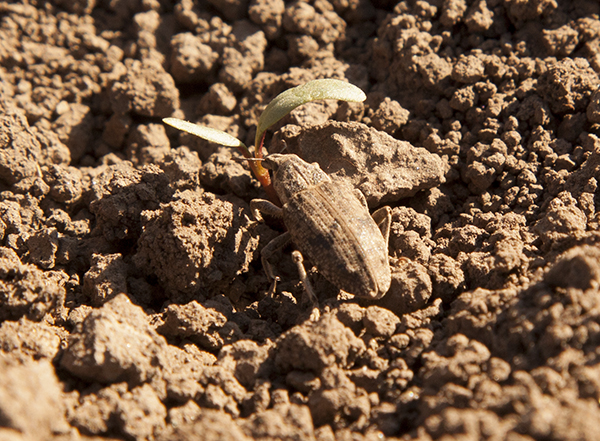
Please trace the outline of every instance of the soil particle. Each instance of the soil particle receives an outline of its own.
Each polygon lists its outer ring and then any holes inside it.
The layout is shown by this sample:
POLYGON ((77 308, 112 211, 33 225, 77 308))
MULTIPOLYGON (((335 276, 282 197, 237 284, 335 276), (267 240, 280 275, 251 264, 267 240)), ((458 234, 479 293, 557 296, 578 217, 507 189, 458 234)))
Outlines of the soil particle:
POLYGON ((598 250, 594 247, 584 246, 574 248, 563 254, 556 264, 550 270, 545 276, 544 280, 552 286, 566 288, 571 287, 583 290, 594 289, 598 287, 600 283, 600 267, 597 260, 598 254, 598 250))
POLYGON ((88 147, 91 143, 92 139, 93 117, 89 106, 81 104, 67 104, 61 108, 60 103, 56 106, 60 116, 52 123, 52 130, 65 145, 69 148, 71 159, 76 162, 80 160, 88 151, 88 147))
POLYGON ((212 49, 209 45, 204 44, 200 38, 190 33, 180 33, 173 37, 171 41, 172 50, 171 57, 171 74, 176 81, 182 82, 205 81, 209 82, 215 76, 215 62, 219 59, 219 54, 212 49))
POLYGON ((27 257, 29 262, 36 265, 41 268, 46 269, 51 269, 55 267, 56 259, 56 253, 59 245, 58 236, 58 231, 54 228, 46 228, 48 229, 39 230, 31 235, 27 240, 25 244, 29 251, 27 257))
POLYGON ((207 162, 204 163, 200 170, 200 179, 202 184, 208 188, 215 189, 222 191, 230 192, 240 197, 246 198, 258 195, 256 183, 251 176, 248 170, 238 161, 240 155, 237 155, 229 149, 222 149, 208 157, 207 162))
POLYGON ((217 359, 214 355, 199 349, 192 343, 187 342, 178 347, 172 346, 168 346, 165 356, 166 362, 166 368, 163 373, 163 377, 166 385, 160 381, 155 382, 160 387, 161 397, 165 392, 162 386, 166 386, 166 396, 176 404, 180 405, 200 399, 205 391, 205 387, 208 383, 207 378, 204 374, 205 367, 214 365, 217 359))
POLYGON ((96 177, 92 183, 92 200, 90 204, 90 210, 96 217, 96 229, 110 242, 115 242, 137 238, 141 231, 140 215, 143 211, 158 208, 160 201, 169 200, 174 191, 168 184, 168 176, 156 166, 149 166, 141 170, 134 169, 131 163, 124 161, 108 167, 96 177))
POLYGON ((198 109, 199 113, 205 114, 226 115, 230 114, 235 108, 237 104, 237 100, 235 96, 225 84, 221 83, 214 83, 209 88, 206 94, 202 98, 199 104, 198 109))
POLYGON ((332 5, 327 2, 322 2, 314 6, 308 3, 300 2, 296 2, 287 6, 284 12, 283 19, 283 27, 287 32, 308 35, 324 43, 331 43, 341 37, 345 30, 346 24, 334 11, 332 5))
POLYGON ((55 202, 62 203, 69 205, 76 203, 81 198, 83 191, 82 181, 83 175, 79 169, 72 167, 63 167, 56 165, 51 165, 43 170, 43 174, 44 182, 48 185, 49 189, 48 193, 55 202))
POLYGON ((5 321, 0 327, 0 340, 2 344, 1 350, 24 363, 28 360, 52 360, 58 353, 62 335, 61 331, 46 324, 34 322, 22 317, 19 321, 5 321))
POLYGON ((126 383, 117 383, 98 391, 89 390, 74 400, 75 407, 69 410, 69 419, 71 424, 79 429, 82 433, 90 435, 97 435, 110 430, 121 437, 149 439, 164 431, 164 421, 166 414, 166 409, 150 386, 144 385, 128 390, 126 383))
POLYGON ((599 84, 598 74, 589 66, 589 63, 584 59, 577 58, 573 59, 567 59, 551 64, 548 68, 547 72, 540 76, 539 81, 539 86, 542 96, 548 100, 552 111, 556 112, 560 114, 583 110, 587 107, 591 95, 597 88, 599 84))
POLYGON ((357 356, 365 350, 364 342, 356 337, 349 328, 345 327, 333 314, 327 314, 317 321, 292 328, 281 336, 277 346, 275 361, 277 367, 283 372, 287 372, 293 369, 309 371, 319 373, 325 368, 334 364, 338 364, 342 366, 349 366, 357 356), (327 339, 319 338, 318 335, 328 335, 327 339))
POLYGON ((432 281, 432 293, 435 297, 439 297, 446 302, 454 297, 454 295, 464 282, 464 274, 458 262, 444 254, 440 253, 432 256, 428 263, 427 269, 432 281))
MULTIPOLYGON (((323 125, 312 127, 311 131, 303 131, 300 136, 288 138, 283 135, 279 142, 287 147, 286 153, 295 153, 308 162, 317 162, 325 172, 360 189, 371 207, 412 196, 420 190, 432 187, 444 182, 444 164, 437 155, 431 154, 422 148, 415 148, 407 142, 401 142, 384 133, 356 123, 343 123, 329 122, 323 125)), ((284 148, 275 146, 276 151, 284 148)))
POLYGON ((470 183, 472 192, 481 193, 487 189, 496 179, 497 175, 503 171, 506 162, 507 148, 506 144, 500 139, 495 139, 490 146, 480 143, 474 145, 467 154, 467 161, 468 165, 465 174, 465 180, 470 183))
POLYGON ((375 110, 371 116, 373 126, 378 130, 383 131, 391 135, 393 135, 396 131, 407 123, 410 112, 402 107, 398 102, 387 97, 386 96, 375 110))
POLYGON ((114 383, 118 381, 128 381, 134 384, 144 382, 158 374, 164 349, 166 341, 151 328, 142 309, 132 304, 125 295, 119 295, 98 309, 92 310, 71 335, 66 349, 60 363, 62 367, 77 377, 91 381, 103 383, 114 383))
MULTIPOLYGON (((155 124, 140 124, 132 129, 126 141, 126 146, 127 158, 136 165, 146 165, 163 162, 166 156, 171 154, 170 145, 163 125, 155 124)), ((171 155, 176 155, 174 151, 171 155)))
POLYGON ((465 83, 470 84, 475 83, 482 79, 484 74, 485 69, 483 61, 473 53, 473 55, 461 56, 454 65, 451 75, 452 79, 460 83, 465 83))
POLYGON ((8 103, 4 101, 0 101, 0 110, 1 112, 0 123, 3 128, 0 140, 0 180, 7 185, 12 185, 25 178, 36 176, 39 172, 36 158, 40 158, 42 152, 40 143, 37 138, 35 133, 31 130, 23 112, 16 109, 8 103))
POLYGON ((441 24, 447 27, 451 27, 458 23, 463 17, 467 9, 467 4, 465 0, 450 0, 443 3, 440 20, 441 24))
POLYGON ((248 10, 248 14, 251 21, 260 26, 268 39, 272 40, 280 36, 283 16, 285 9, 285 4, 283 0, 255 0, 250 2, 248 10))
POLYGON ((0 434, 7 439, 45 439, 68 429, 64 414, 64 409, 61 399, 61 388, 52 365, 49 360, 15 362, 4 355, 0 355, 0 372, 4 380, 0 388, 0 414, 3 422, 0 434), (24 438, 19 438, 20 433, 24 438))
POLYGON ((40 320, 46 313, 55 313, 62 308, 65 297, 64 274, 46 274, 34 265, 28 264, 23 264, 15 252, 11 249, 2 247, 0 251, 0 316, 3 321, 9 319, 17 319, 21 317, 26 317, 32 320, 40 320))
POLYGON ((84 274, 83 287, 83 294, 89 297, 91 303, 96 306, 100 306, 117 295, 123 293, 127 294, 127 266, 123 261, 123 255, 117 254, 102 255, 96 254, 92 255, 91 268, 84 274))
MULTIPOLYGON (((423 265, 405 258, 401 258, 392 265, 392 283, 388 292, 381 300, 376 302, 376 304, 391 311, 399 317, 406 313, 416 310, 425 306, 432 295, 432 282, 427 270, 423 265)), ((363 300, 361 303, 371 303, 363 300)))
POLYGON ((242 334, 236 323, 231 321, 231 313, 213 302, 213 308, 207 308, 195 301, 193 301, 185 305, 169 305, 165 312, 164 323, 157 330, 163 335, 170 338, 186 339, 195 343, 200 347, 213 352, 222 348, 225 344, 230 343, 240 338, 242 334))
POLYGON ((160 66, 150 62, 144 63, 137 60, 126 60, 125 65, 120 65, 117 69, 119 74, 111 87, 109 96, 112 109, 116 114, 126 114, 130 112, 136 115, 145 116, 156 116, 163 117, 171 115, 179 106, 179 93, 171 76, 163 70, 160 66))
POLYGON ((145 384, 129 391, 122 396, 115 413, 116 419, 122 433, 125 437, 146 439, 151 438, 165 427, 166 408, 152 388, 149 385, 145 384))
POLYGON ((341 369, 335 368, 326 368, 321 375, 322 386, 310 396, 309 404, 314 424, 318 426, 329 424, 334 428, 341 428, 353 423, 358 428, 370 412, 370 402, 367 394, 365 390, 356 386, 341 369))
POLYGON ((229 414, 210 409, 202 409, 193 420, 189 424, 177 425, 172 425, 175 429, 157 438, 158 440, 163 441, 171 440, 176 441, 190 441, 201 438, 208 441, 246 441, 252 439, 245 435, 241 428, 236 423, 229 414))
POLYGON ((250 439, 263 440, 294 440, 298 439, 307 440, 315 440, 314 434, 313 423, 309 409, 305 406, 283 402, 279 402, 274 404, 273 408, 259 412, 244 420, 240 421, 240 426, 250 439))
POLYGON ((133 258, 137 267, 146 274, 152 273, 158 277, 174 298, 192 298, 199 295, 211 296, 231 286, 235 281, 235 276, 247 271, 259 246, 257 231, 268 232, 269 228, 261 224, 251 228, 249 208, 246 203, 234 197, 224 197, 186 190, 174 196, 174 201, 164 205, 159 210, 143 212, 142 227, 143 231, 138 242, 138 251, 133 258))
POLYGON ((269 357, 272 346, 269 341, 261 346, 251 340, 240 340, 232 344, 223 347, 219 353, 218 364, 228 370, 233 371, 236 377, 241 384, 249 390, 252 390, 258 379, 267 378, 269 373, 272 368, 272 361, 269 357))
POLYGON ((580 237, 585 230, 587 218, 577 206, 577 202, 568 192, 561 192, 557 198, 551 200, 548 205, 547 210, 543 218, 538 221, 534 227, 540 235, 540 237, 544 245, 557 247, 563 241, 568 239, 580 237))
POLYGON ((465 385, 471 376, 481 373, 483 366, 490 358, 490 350, 482 344, 473 340, 469 341, 465 335, 456 334, 446 342, 445 346, 434 352, 423 353, 424 367, 420 374, 431 380, 428 383, 432 389, 436 389, 447 383, 455 383, 461 385, 465 385))
POLYGON ((455 0, 435 1, 250 0, 153 2, 107 1, 0 2, 0 377, 0 438, 23 440, 122 439, 139 441, 208 439, 317 440, 429 439, 598 440, 599 363, 600 207, 600 6, 594 1, 455 0), (269 130, 264 147, 270 152, 295 153, 364 192, 372 211, 388 203, 393 210, 388 252, 394 280, 388 294, 378 301, 352 298, 330 285, 308 261, 306 270, 320 301, 317 310, 306 299, 288 246, 269 258, 281 280, 273 286, 264 273, 259 253, 284 227, 275 219, 254 223, 248 203, 265 195, 238 152, 165 127, 160 117, 175 116, 224 130, 252 146, 260 112, 282 91, 317 78, 337 78, 357 85, 368 95, 364 103, 314 102, 296 109, 269 130))
POLYGON ((397 325, 400 323, 398 316, 383 308, 376 306, 371 306, 366 309, 363 319, 363 323, 365 327, 365 330, 375 336, 387 338, 391 337, 395 333, 397 325))

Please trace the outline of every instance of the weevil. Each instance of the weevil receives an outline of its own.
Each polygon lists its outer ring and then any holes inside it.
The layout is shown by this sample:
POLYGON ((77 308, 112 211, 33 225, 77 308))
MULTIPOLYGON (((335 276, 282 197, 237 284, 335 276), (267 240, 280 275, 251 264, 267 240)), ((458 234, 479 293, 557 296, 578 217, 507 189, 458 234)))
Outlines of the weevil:
POLYGON ((271 281, 276 279, 268 259, 278 249, 292 241, 299 250, 292 254, 297 265, 304 288, 315 304, 316 298, 308 282, 302 261, 303 254, 310 258, 322 275, 339 289, 358 296, 377 300, 387 293, 391 284, 391 272, 388 254, 388 245, 391 222, 391 209, 385 206, 370 215, 364 194, 357 189, 333 180, 315 163, 310 164, 293 154, 271 154, 264 159, 264 165, 273 171, 273 186, 282 204, 281 208, 266 200, 254 198, 249 205, 256 220, 262 220, 261 212, 282 218, 287 231, 267 244, 261 252, 262 265, 271 281))

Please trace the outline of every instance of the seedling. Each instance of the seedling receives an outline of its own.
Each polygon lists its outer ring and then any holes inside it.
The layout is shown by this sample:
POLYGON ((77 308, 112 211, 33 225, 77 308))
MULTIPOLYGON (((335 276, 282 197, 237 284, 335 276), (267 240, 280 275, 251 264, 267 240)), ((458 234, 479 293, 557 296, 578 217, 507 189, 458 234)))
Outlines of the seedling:
POLYGON ((318 304, 316 295, 309 282, 303 263, 302 252, 309 257, 327 279, 339 288, 355 295, 379 300, 388 290, 391 283, 391 272, 388 255, 388 243, 391 220, 391 211, 389 207, 382 207, 371 216, 364 196, 361 192, 341 182, 334 181, 316 164, 309 164, 294 154, 273 154, 263 157, 262 149, 266 130, 299 105, 319 99, 335 99, 358 102, 366 100, 365 94, 355 86, 341 81, 328 79, 312 81, 281 93, 270 103, 261 115, 258 123, 253 155, 241 141, 221 131, 172 118, 165 118, 165 123, 210 141, 233 147, 237 147, 248 161, 250 168, 264 187, 271 201, 255 199, 249 203, 255 219, 260 220, 262 212, 282 218, 287 228, 286 232, 274 239, 262 249, 261 253, 264 270, 273 282, 271 293, 275 291, 275 283, 278 278, 274 273, 267 259, 277 250, 292 240, 299 249, 293 253, 293 259, 297 266, 305 290, 314 305, 318 304), (273 171, 274 186, 268 171, 264 166, 273 171))
POLYGON ((332 79, 320 79, 311 81, 305 84, 286 90, 274 98, 265 109, 259 118, 255 139, 253 155, 242 141, 222 131, 175 118, 164 118, 163 122, 178 129, 212 142, 226 146, 238 148, 242 155, 248 160, 248 164, 253 173, 265 190, 270 200, 279 205, 279 199, 273 187, 269 172, 263 165, 263 145, 267 129, 276 123, 294 109, 299 106, 312 101, 327 99, 333 99, 351 102, 362 102, 367 98, 362 90, 351 84, 343 81, 332 79))

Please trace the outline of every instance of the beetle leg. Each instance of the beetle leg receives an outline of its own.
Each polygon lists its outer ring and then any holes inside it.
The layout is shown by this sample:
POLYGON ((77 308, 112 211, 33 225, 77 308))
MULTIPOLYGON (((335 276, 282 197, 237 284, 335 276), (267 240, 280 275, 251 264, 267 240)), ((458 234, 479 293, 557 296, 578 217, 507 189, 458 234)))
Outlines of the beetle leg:
POLYGON ((267 200, 261 199, 254 199, 250 201, 250 208, 254 218, 258 221, 262 221, 263 219, 261 212, 275 217, 282 217, 282 209, 271 202, 267 200))
POLYGON ((373 212, 372 217, 378 226, 381 232, 386 244, 387 249, 389 242, 389 238, 391 226, 391 220, 392 216, 390 207, 385 206, 373 212))
POLYGON ((273 294, 276 283, 280 278, 274 274, 272 267, 268 260, 275 252, 284 247, 291 241, 291 237, 288 231, 276 237, 272 240, 265 246, 263 248, 261 252, 261 262, 269 280, 273 282, 273 284, 270 290, 273 294))
POLYGON ((305 292, 308 296, 311 302, 313 307, 318 307, 318 301, 315 293, 308 279, 306 271, 303 262, 303 255, 298 251, 296 250, 292 252, 292 260, 296 263, 298 270, 299 275, 305 292))
MULTIPOLYGON (((371 216, 374 220, 378 226, 386 242, 386 246, 388 245, 391 226, 391 210, 387 205, 375 211, 371 216)), ((365 197, 363 193, 359 189, 355 189, 354 193, 358 200, 368 209, 368 205, 365 197)))

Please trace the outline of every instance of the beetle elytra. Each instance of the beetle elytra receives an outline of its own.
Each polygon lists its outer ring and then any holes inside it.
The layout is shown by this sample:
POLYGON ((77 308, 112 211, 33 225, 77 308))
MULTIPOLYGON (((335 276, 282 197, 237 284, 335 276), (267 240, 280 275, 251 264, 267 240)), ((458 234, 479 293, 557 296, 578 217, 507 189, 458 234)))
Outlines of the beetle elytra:
POLYGON ((282 217, 288 231, 267 244, 262 251, 263 266, 270 279, 275 279, 268 257, 291 240, 301 253, 294 253, 294 261, 298 264, 304 288, 314 301, 315 297, 306 278, 302 263, 302 253, 310 258, 322 275, 339 289, 360 297, 379 299, 387 293, 391 284, 391 273, 388 254, 388 244, 391 221, 391 211, 389 207, 383 207, 371 215, 364 196, 359 190, 331 179, 316 163, 310 164, 293 154, 271 154, 264 159, 265 166, 273 170, 273 185, 282 203, 281 209, 267 200, 258 199, 252 200, 250 205, 255 218, 261 219, 260 212, 282 217))

